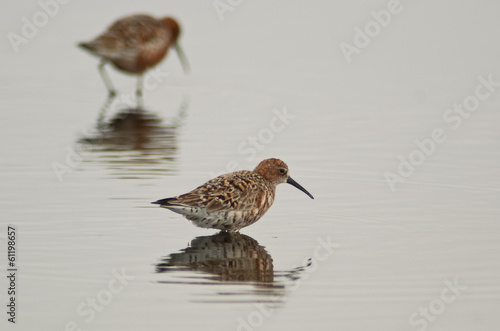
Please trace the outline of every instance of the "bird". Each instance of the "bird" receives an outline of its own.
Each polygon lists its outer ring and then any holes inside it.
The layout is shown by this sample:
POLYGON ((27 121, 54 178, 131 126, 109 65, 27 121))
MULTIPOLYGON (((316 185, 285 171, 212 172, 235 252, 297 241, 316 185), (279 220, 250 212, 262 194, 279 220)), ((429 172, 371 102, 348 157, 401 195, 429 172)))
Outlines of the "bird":
POLYGON ((105 32, 89 42, 80 42, 78 46, 101 58, 99 66, 99 71, 111 97, 117 94, 111 81, 104 68, 107 63, 111 63, 115 68, 126 73, 138 75, 136 93, 138 97, 142 96, 143 75, 149 69, 157 65, 167 54, 170 47, 175 48, 185 73, 189 73, 189 65, 186 57, 178 41, 180 33, 180 26, 175 19, 168 17, 157 19, 151 16, 142 14, 128 16, 115 21, 105 32))
POLYGON ((277 185, 284 183, 288 183, 302 191, 312 199, 315 199, 309 192, 290 177, 287 164, 281 160, 274 158, 262 160, 253 171, 243 170, 221 175, 209 181, 189 192, 178 196, 159 200, 152 202, 172 211, 182 215, 199 227, 216 229, 229 232, 238 232, 242 228, 253 224, 263 216, 273 204, 277 185))

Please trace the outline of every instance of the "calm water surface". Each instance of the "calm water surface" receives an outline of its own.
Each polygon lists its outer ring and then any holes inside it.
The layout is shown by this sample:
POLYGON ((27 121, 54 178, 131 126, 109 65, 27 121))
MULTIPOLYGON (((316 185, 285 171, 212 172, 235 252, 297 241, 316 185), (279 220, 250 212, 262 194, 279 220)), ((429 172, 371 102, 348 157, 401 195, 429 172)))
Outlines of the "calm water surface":
MULTIPOLYGON (((16 54, 5 37, 2 46, 0 145, 2 228, 0 232, 3 243, 8 223, 16 226, 18 235, 18 313, 15 327, 2 316, 2 328, 30 330, 214 330, 497 330, 500 326, 498 311, 500 300, 500 92, 495 90, 456 128, 442 117, 446 110, 476 92, 480 76, 500 81, 498 35, 497 2, 487 1, 483 7, 460 7, 451 1, 431 7, 431 2, 403 3, 404 11, 348 64, 338 44, 353 41, 355 25, 362 27, 371 19, 369 11, 383 9, 386 3, 333 4, 325 1, 306 6, 296 1, 242 3, 221 21, 210 2, 193 6, 177 2, 147 1, 140 5, 115 1, 96 11, 78 2, 70 2, 16 54), (178 215, 153 205, 149 202, 189 191, 219 173, 254 168, 263 158, 278 157, 288 163, 292 176, 315 196, 315 201, 289 185, 280 185, 274 205, 259 222, 233 235, 197 228, 178 215), (178 59, 172 54, 159 66, 146 94, 144 109, 138 110, 133 96, 135 78, 108 70, 120 94, 113 100, 106 100, 106 91, 97 71, 97 60, 76 48, 76 42, 94 37, 115 18, 135 12, 175 14, 184 27, 181 41, 192 67, 192 74, 184 77, 178 59), (393 191, 383 174, 389 172, 401 176, 393 191), (441 142, 430 142, 436 129, 441 133, 441 142), (414 166, 400 165, 413 157, 414 166), (416 139, 429 153, 420 152, 416 139)), ((20 31, 23 16, 30 17, 41 8, 34 2, 12 6, 2 25, 3 34, 20 31)), ((0 282, 4 311, 8 283, 0 282)))

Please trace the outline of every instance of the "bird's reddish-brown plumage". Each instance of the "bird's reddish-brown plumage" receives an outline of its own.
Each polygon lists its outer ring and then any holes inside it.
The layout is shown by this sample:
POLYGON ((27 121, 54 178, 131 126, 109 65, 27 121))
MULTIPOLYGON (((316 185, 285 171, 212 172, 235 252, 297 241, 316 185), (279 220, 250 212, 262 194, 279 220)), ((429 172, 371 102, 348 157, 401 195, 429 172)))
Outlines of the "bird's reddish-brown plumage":
POLYGON ((219 176, 189 192, 176 197, 159 200, 154 203, 181 214, 198 226, 235 232, 244 227, 252 224, 261 218, 268 210, 274 202, 276 188, 278 184, 287 182, 302 190, 312 198, 308 192, 289 177, 288 168, 284 162, 278 159, 268 159, 263 161, 252 171, 243 170, 219 176))

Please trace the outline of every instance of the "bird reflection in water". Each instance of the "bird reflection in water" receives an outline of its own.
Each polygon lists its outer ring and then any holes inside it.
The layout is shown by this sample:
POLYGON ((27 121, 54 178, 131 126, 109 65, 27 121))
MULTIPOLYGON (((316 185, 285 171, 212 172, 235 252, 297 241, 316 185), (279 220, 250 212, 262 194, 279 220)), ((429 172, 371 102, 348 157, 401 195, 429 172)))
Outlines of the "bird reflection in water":
POLYGON ((282 272, 274 272, 272 256, 256 240, 248 236, 238 233, 221 232, 214 235, 194 238, 189 246, 179 252, 163 257, 160 263, 156 264, 156 270, 157 274, 169 273, 170 277, 162 278, 157 282, 165 284, 216 285, 226 286, 230 285, 217 293, 216 298, 204 297, 200 300, 194 300, 200 302, 265 302, 277 305, 281 304, 287 287, 300 278, 300 274, 305 267, 296 268, 290 271, 282 272), (231 285, 242 285, 236 287, 231 285))
POLYGON ((175 116, 167 123, 153 112, 140 108, 133 108, 127 107, 117 112, 110 118, 106 120, 106 114, 112 105, 113 97, 107 99, 100 112, 95 129, 85 137, 79 140, 80 144, 85 145, 85 149, 91 152, 92 157, 90 162, 104 163, 113 171, 113 175, 122 178, 155 178, 159 175, 163 175, 173 170, 174 163, 177 151, 177 134, 188 109, 188 99, 184 98, 175 116))

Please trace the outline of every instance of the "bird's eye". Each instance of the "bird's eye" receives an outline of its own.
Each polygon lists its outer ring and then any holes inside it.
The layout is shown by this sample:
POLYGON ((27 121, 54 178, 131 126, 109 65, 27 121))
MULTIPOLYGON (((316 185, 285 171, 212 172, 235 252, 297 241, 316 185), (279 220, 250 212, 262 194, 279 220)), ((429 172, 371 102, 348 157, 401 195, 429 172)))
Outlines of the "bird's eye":
POLYGON ((286 169, 282 168, 279 169, 280 174, 286 174, 286 169))

